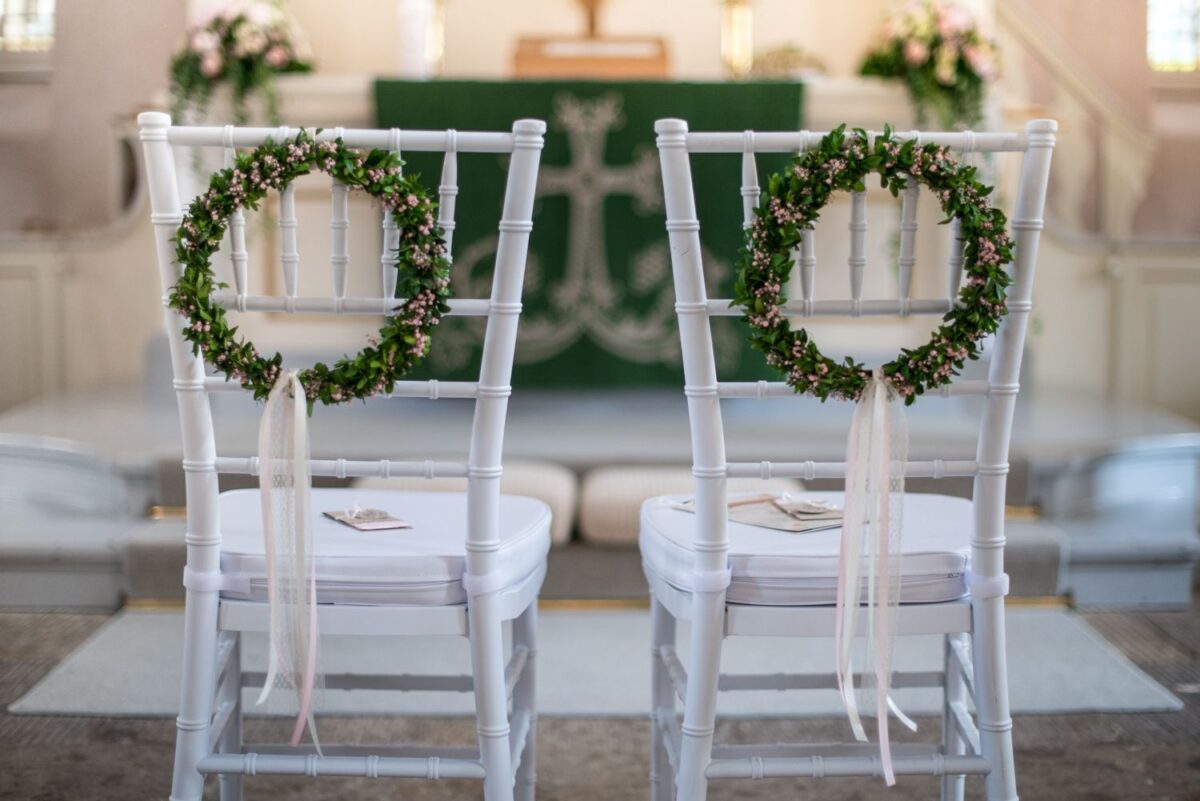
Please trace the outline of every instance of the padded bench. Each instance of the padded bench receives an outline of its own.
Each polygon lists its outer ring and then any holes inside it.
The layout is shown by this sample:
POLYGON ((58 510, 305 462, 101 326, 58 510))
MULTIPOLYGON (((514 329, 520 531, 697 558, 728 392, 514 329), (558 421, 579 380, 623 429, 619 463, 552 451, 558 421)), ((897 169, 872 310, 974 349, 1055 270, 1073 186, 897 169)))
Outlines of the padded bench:
MULTIPOLYGON (((636 545, 638 540, 640 509, 647 499, 661 495, 690 494, 694 492, 694 480, 690 467, 625 465, 599 468, 585 474, 580 492, 579 527, 581 539, 589 543, 615 545, 636 545)), ((774 493, 793 492, 803 489, 801 482, 791 479, 730 479, 727 483, 729 493, 769 492, 774 493)))

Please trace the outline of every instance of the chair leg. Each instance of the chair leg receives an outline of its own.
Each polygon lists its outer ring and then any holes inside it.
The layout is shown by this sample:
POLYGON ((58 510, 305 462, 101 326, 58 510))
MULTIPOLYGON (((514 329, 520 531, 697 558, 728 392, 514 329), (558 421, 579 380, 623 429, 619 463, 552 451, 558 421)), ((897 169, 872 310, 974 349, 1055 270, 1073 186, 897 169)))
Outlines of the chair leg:
POLYGON ((482 763, 485 771, 484 786, 484 801, 513 801, 514 795, 509 742, 510 728, 507 710, 507 697, 504 671, 503 624, 499 614, 498 599, 494 593, 483 593, 470 599, 468 606, 469 637, 474 681, 478 736, 482 763))
POLYGON ((177 718, 177 734, 171 795, 171 801, 200 801, 203 792, 204 776, 196 770, 197 763, 208 753, 208 736, 212 713, 217 636, 218 593, 214 591, 198 591, 188 590, 186 594, 184 620, 184 645, 182 666, 180 712, 177 718))
POLYGON ((675 714, 675 691, 669 676, 659 656, 659 647, 676 645, 675 619, 651 592, 652 678, 651 750, 650 759, 650 801, 674 801, 675 779, 663 733, 658 723, 657 714, 660 710, 669 710, 671 716, 675 714))
MULTIPOLYGON (((218 690, 218 704, 233 703, 234 707, 224 731, 217 745, 218 752, 236 754, 241 752, 243 741, 242 735, 243 711, 241 699, 241 659, 242 637, 241 632, 227 632, 226 636, 233 637, 234 643, 224 681, 218 690)), ((220 801, 244 801, 243 774, 221 774, 218 780, 220 801)))
MULTIPOLYGON (((954 639, 964 635, 950 634, 944 637, 944 661, 945 683, 942 723, 943 751, 948 756, 964 754, 966 750, 965 743, 958 730, 951 712, 951 703, 966 702, 966 687, 951 646, 954 639)), ((944 775, 941 780, 941 801, 964 801, 965 775, 944 775)))
POLYGON ((525 611, 514 621, 513 634, 514 645, 528 648, 526 661, 521 677, 514 689, 513 706, 514 714, 520 711, 527 711, 530 716, 530 725, 517 772, 514 793, 516 801, 534 801, 536 790, 536 748, 537 726, 536 701, 536 674, 538 603, 536 598, 525 611))
POLYGON ((711 759, 716 710, 717 690, 720 671, 719 663, 723 637, 723 624, 725 601, 725 591, 693 593, 692 639, 688 667, 688 680, 682 732, 677 801, 705 801, 707 790, 706 771, 711 759))
POLYGON ((988 801, 1017 801, 1017 796, 1006 666, 1006 643, 1003 596, 976 600, 973 604, 974 630, 972 635, 976 709, 982 755, 990 763, 991 769, 985 780, 985 794, 988 801))

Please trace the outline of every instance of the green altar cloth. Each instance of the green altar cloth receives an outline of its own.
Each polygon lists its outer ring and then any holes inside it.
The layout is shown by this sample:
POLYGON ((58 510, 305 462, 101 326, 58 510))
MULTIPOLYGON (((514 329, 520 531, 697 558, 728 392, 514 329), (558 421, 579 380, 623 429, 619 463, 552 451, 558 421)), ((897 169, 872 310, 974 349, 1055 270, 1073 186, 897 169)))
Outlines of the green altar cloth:
MULTIPOLYGON (((527 386, 678 385, 682 379, 654 121, 665 116, 687 119, 692 130, 795 130, 801 125, 802 87, 795 83, 540 82, 380 81, 374 86, 379 127, 509 130, 514 119, 528 117, 547 120, 548 130, 538 185, 513 383, 527 386)), ((452 288, 459 297, 488 296, 503 192, 505 159, 484 155, 460 154, 452 288)), ((740 157, 698 156, 692 160, 709 294, 728 298, 732 282, 732 264, 741 243, 740 157)), ((478 367, 478 322, 450 318, 437 333, 428 363, 429 372, 444 378, 472 378, 478 367)), ((722 377, 750 379, 768 376, 761 357, 749 351, 743 326, 737 320, 718 320, 715 330, 722 377)), ((421 173, 427 186, 437 190, 441 154, 403 154, 407 170, 421 173)), ((758 158, 761 176, 784 166, 786 156, 758 158)))

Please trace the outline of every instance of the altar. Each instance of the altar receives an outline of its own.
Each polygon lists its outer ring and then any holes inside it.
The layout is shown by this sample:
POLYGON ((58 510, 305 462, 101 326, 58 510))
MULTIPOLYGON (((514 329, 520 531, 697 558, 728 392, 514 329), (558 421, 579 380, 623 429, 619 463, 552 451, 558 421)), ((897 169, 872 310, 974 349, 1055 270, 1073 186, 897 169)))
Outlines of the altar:
MULTIPOLYGON (((803 126, 803 86, 795 82, 525 81, 379 81, 374 86, 377 127, 489 130, 507 127, 515 117, 545 119, 549 126, 539 174, 514 381, 527 386, 676 386, 682 381, 667 242, 663 234, 662 186, 653 138, 654 120, 665 117, 687 118, 694 130, 717 130, 734 118, 740 126, 762 130, 794 130, 803 126)), ((459 170, 471 178, 457 197, 453 284, 462 296, 478 296, 487 289, 497 239, 493 221, 503 193, 503 166, 498 160, 461 154, 459 170)), ((737 220, 741 207, 739 164, 730 159, 712 159, 695 165, 700 220, 737 220)), ((429 374, 462 379, 476 372, 476 338, 461 321, 451 320, 442 326, 428 361, 429 374)), ((738 226, 701 227, 705 261, 709 263, 710 291, 728 295, 743 234, 738 226)), ((766 378, 766 371, 724 319, 719 331, 729 342, 726 367, 731 378, 766 378)), ((437 176, 441 161, 425 154, 405 154, 406 168, 430 177, 437 176)), ((763 170, 779 170, 786 157, 760 159, 763 170)))

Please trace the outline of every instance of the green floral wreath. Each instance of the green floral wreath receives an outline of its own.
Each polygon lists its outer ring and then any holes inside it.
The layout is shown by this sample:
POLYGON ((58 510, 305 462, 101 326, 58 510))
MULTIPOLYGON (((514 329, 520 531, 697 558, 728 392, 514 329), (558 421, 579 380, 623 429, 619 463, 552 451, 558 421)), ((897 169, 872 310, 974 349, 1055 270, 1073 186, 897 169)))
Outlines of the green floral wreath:
POLYGON ((251 152, 238 152, 234 165, 213 175, 208 191, 194 199, 176 234, 176 258, 183 272, 169 299, 170 306, 189 319, 183 334, 207 363, 260 398, 266 398, 281 371, 282 355, 264 357, 228 324, 224 309, 215 303, 213 292, 226 286, 215 281, 210 261, 222 241, 230 216, 242 208, 256 209, 269 190, 282 190, 295 179, 316 170, 327 173, 339 182, 378 198, 397 225, 400 237, 396 263, 398 295, 408 299, 398 304, 378 335, 368 338, 368 346, 353 357, 342 357, 332 367, 319 363, 299 373, 310 407, 316 400, 328 406, 391 391, 395 381, 419 364, 428 351, 432 330, 448 310, 450 267, 441 230, 435 221, 436 205, 413 176, 403 176, 398 155, 378 149, 365 155, 346 148, 341 140, 318 142, 303 130, 293 138, 276 143, 269 141, 251 152))
POLYGON ((937 195, 948 222, 957 217, 964 246, 965 278, 956 302, 928 343, 913 350, 903 348, 899 357, 881 367, 885 378, 908 405, 926 391, 949 383, 968 359, 978 359, 981 339, 996 331, 1006 310, 1006 287, 1012 282, 1004 266, 1012 261, 1012 243, 1006 232, 1007 219, 987 198, 993 189, 975 180, 975 167, 959 165, 944 146, 897 140, 888 125, 873 143, 861 128, 847 136, 844 125, 826 135, 817 148, 797 155, 787 173, 771 175, 766 195, 756 211, 737 265, 737 281, 732 305, 743 308, 742 319, 752 327, 751 345, 765 354, 767 363, 786 374, 786 382, 798 393, 809 393, 821 399, 859 400, 872 373, 848 356, 842 364, 823 355, 804 328, 793 329, 784 314, 784 288, 794 264, 791 254, 836 190, 863 191, 868 174, 879 174, 881 185, 896 197, 913 179, 937 195))

